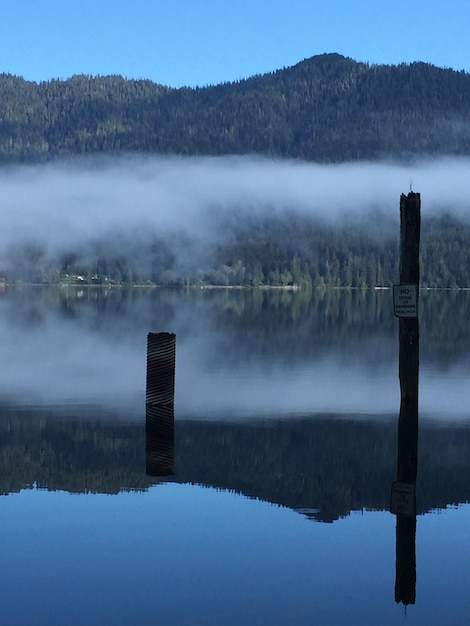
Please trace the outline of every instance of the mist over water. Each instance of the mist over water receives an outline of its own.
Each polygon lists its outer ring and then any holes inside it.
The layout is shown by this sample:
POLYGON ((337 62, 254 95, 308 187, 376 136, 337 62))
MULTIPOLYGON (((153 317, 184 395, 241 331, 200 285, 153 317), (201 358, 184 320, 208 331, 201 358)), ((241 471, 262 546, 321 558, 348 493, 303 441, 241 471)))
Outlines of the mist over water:
POLYGON ((470 171, 470 159, 445 158, 425 160, 409 164, 383 163, 350 163, 330 165, 249 157, 196 158, 127 156, 119 158, 83 159, 66 163, 4 168, 0 173, 2 224, 0 231, 0 260, 4 261, 11 247, 26 242, 39 244, 51 255, 87 246, 91 241, 103 240, 110 249, 129 250, 129 254, 138 254, 138 249, 154 235, 172 238, 182 233, 204 248, 227 237, 230 224, 239 223, 246 217, 278 217, 290 212, 330 220, 370 220, 371 216, 385 216, 397 223, 399 195, 412 189, 421 193, 423 216, 442 211, 452 211, 467 217, 470 204, 470 188, 467 181, 470 171))
MULTIPOLYGON (((0 293, 0 382, 0 405, 83 408, 98 404, 113 415, 143 420, 145 405, 146 333, 169 331, 177 334, 175 415, 180 419, 228 420, 290 418, 329 414, 351 416, 395 418, 399 407, 398 362, 398 331, 390 292, 321 290, 317 293, 283 292, 272 290, 192 290, 188 292, 159 289, 147 290, 51 288, 7 289, 0 293)), ((451 322, 444 337, 438 320, 448 293, 429 292, 423 300, 421 345, 420 410, 422 419, 469 420, 467 380, 470 374, 470 335, 451 322)), ((460 318, 467 312, 470 293, 461 291, 452 304, 460 318)))

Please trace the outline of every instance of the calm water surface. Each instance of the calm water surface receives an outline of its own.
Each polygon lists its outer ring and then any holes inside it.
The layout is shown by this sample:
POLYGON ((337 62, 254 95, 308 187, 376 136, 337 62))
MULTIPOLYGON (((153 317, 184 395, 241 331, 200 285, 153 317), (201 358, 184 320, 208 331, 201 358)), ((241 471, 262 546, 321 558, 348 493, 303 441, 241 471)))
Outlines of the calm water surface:
POLYGON ((395 602, 396 517, 389 512, 390 486, 396 475, 397 415, 399 406, 397 325, 389 292, 322 292, 313 294, 278 291, 197 290, 186 293, 136 290, 10 289, 0 293, 0 463, 0 525, 2 532, 1 617, 4 624, 198 624, 469 624, 470 615, 468 595, 470 543, 470 418, 468 381, 470 372, 470 293, 424 293, 421 299, 420 439, 417 493, 416 602, 407 606, 395 602), (163 330, 177 333, 174 477, 146 476, 145 401, 146 332, 163 330))

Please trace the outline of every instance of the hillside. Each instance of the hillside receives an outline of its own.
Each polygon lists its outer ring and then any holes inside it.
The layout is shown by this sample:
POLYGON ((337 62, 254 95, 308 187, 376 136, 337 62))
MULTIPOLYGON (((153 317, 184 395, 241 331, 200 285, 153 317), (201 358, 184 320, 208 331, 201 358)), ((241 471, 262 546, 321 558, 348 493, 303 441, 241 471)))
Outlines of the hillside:
POLYGON ((422 63, 404 64, 397 66, 363 64, 336 54, 325 54, 308 59, 292 67, 240 81, 202 88, 173 89, 145 80, 128 80, 118 76, 93 77, 81 75, 65 80, 52 80, 38 84, 7 74, 0 74, 0 163, 45 161, 72 155, 129 151, 149 153, 194 155, 259 154, 324 162, 405 157, 415 154, 470 155, 470 75, 422 63))

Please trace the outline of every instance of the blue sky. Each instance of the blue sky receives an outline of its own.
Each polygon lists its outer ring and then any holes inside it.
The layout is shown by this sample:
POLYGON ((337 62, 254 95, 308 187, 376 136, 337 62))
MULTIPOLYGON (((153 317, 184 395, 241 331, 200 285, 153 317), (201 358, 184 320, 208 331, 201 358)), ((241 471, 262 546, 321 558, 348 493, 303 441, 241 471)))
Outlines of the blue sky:
POLYGON ((74 74, 121 74, 130 78, 147 78, 173 87, 214 84, 238 79, 292 65, 308 57, 326 52, 337 52, 360 61, 375 63, 397 63, 419 60, 470 72, 470 0, 297 0, 90 0, 0 0, 0 72, 8 72, 36 81, 68 77, 74 74))

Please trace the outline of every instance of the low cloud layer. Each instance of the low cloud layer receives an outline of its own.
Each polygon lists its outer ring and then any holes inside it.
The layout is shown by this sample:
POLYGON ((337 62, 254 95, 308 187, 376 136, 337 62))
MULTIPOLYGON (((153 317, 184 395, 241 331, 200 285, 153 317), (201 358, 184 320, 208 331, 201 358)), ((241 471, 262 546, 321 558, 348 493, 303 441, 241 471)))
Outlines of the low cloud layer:
POLYGON ((4 168, 0 173, 2 224, 0 231, 0 255, 10 246, 27 240, 39 242, 51 253, 60 252, 102 237, 110 239, 124 233, 138 241, 151 233, 170 235, 178 230, 200 240, 218 237, 217 229, 225 218, 242 219, 244 214, 275 215, 290 210, 335 220, 345 216, 360 217, 375 210, 387 213, 398 221, 399 195, 412 189, 421 193, 423 216, 442 210, 451 210, 465 217, 470 206, 469 159, 433 159, 409 165, 386 163, 358 163, 327 165, 246 157, 206 158, 157 158, 126 157, 99 161, 90 159, 68 163, 4 168))

